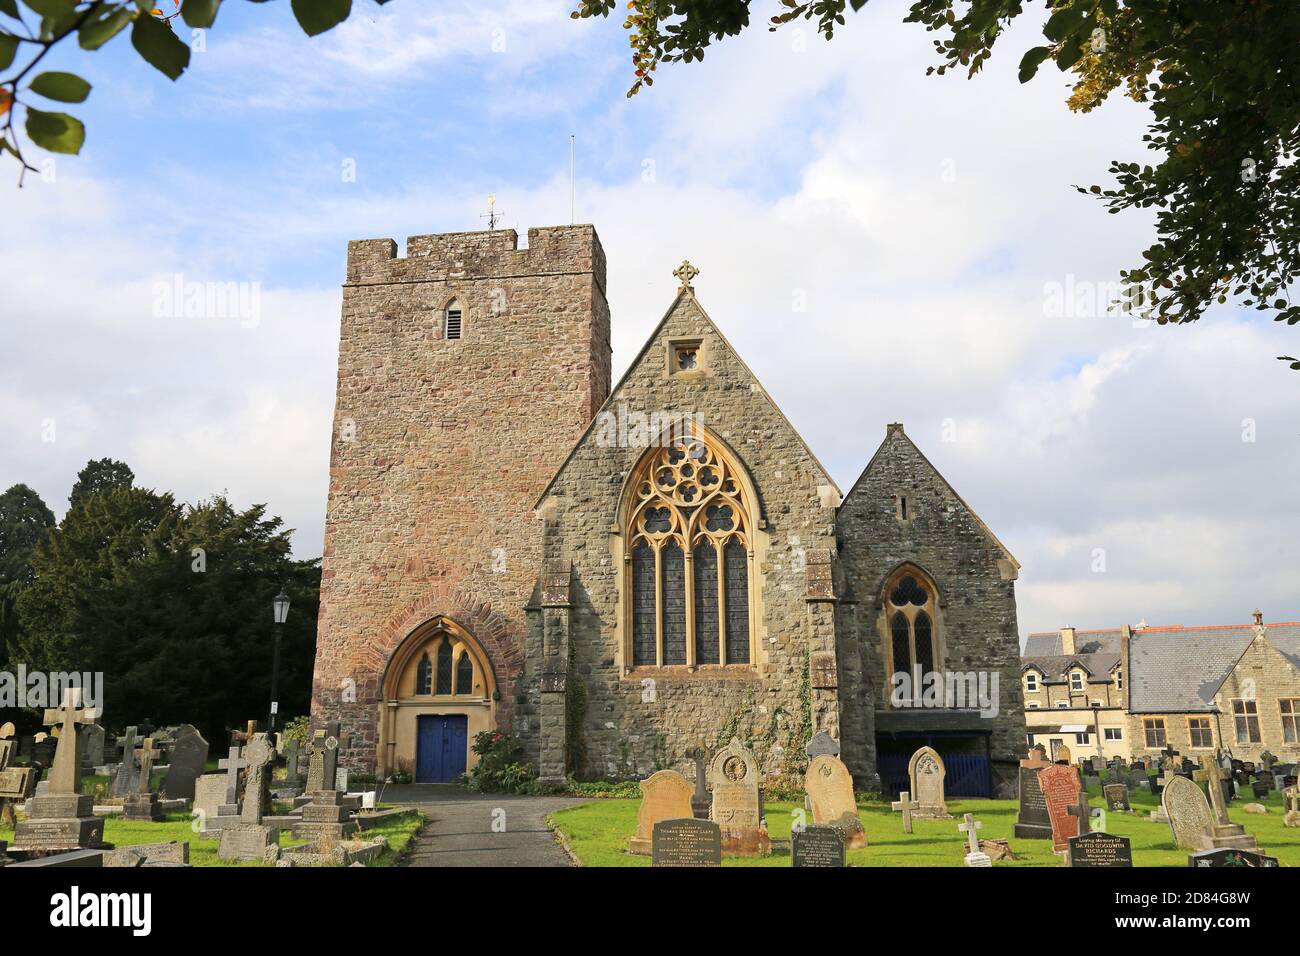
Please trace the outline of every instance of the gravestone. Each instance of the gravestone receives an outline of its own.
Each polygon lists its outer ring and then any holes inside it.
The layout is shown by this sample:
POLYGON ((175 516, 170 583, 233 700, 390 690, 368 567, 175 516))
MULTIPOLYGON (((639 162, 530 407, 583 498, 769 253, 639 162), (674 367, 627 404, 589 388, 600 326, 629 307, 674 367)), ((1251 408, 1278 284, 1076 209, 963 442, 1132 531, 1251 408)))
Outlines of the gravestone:
POLYGON ((695 778, 694 791, 691 799, 692 815, 697 819, 708 820, 711 801, 707 785, 707 752, 703 746, 699 746, 692 749, 688 754, 695 766, 695 778))
POLYGON ((846 847, 843 833, 838 827, 813 825, 792 832, 792 844, 791 865, 798 868, 815 867, 845 867, 846 847))
POLYGON ((846 848, 855 849, 867 846, 867 835, 858 813, 854 795, 852 778, 847 767, 834 755, 822 754, 812 759, 805 776, 804 787, 809 801, 814 824, 835 827, 843 834, 846 848))
POLYGON ((640 782, 642 797, 638 811, 637 829, 629 844, 629 852, 644 855, 651 855, 654 825, 662 820, 694 817, 691 805, 692 785, 678 772, 671 770, 661 770, 640 782))
POLYGON ((840 746, 837 740, 824 731, 820 731, 811 738, 805 747, 805 751, 810 761, 822 755, 838 757, 840 753, 840 746))
POLYGON ((196 728, 185 723, 175 731, 169 753, 169 766, 161 784, 161 796, 170 799, 193 799, 195 795, 195 781, 203 773, 209 752, 209 745, 196 728))
POLYGON ((1024 839, 1050 839, 1052 835, 1051 821, 1038 777, 1038 771, 1049 766, 1043 747, 1033 747, 1028 754, 1028 759, 1020 760, 1018 775, 1018 818, 1013 830, 1014 837, 1024 839))
POLYGON ((709 779, 712 797, 710 818, 721 827, 723 852, 736 855, 766 855, 770 853, 770 842, 761 811, 758 765, 751 751, 733 737, 730 743, 715 756, 710 766, 709 779))
POLYGON ((1106 809, 1113 812, 1131 812, 1131 807, 1128 788, 1122 784, 1108 784, 1103 789, 1103 793, 1106 809))
POLYGON ((1252 793, 1256 799, 1266 799, 1271 789, 1270 784, 1257 780, 1252 783, 1252 793))
POLYGON ((123 801, 123 818, 129 820, 157 822, 163 820, 163 816, 157 796, 152 792, 151 775, 154 760, 161 755, 160 749, 154 747, 152 738, 146 738, 134 753, 138 766, 138 788, 136 792, 126 796, 123 801))
POLYGON ((1256 839, 1245 831, 1243 826, 1231 823, 1228 815, 1221 782, 1229 773, 1211 762, 1206 768, 1195 771, 1194 780, 1205 782, 1214 819, 1211 830, 1211 848, 1255 849, 1258 845, 1256 839))
POLYGON ((81 742, 82 764, 83 768, 90 769, 103 765, 105 756, 105 729, 97 723, 81 727, 81 742))
POLYGON ((925 819, 950 819, 945 798, 945 785, 946 769, 938 752, 927 746, 916 751, 909 760, 908 772, 910 792, 919 805, 913 816, 925 819))
POLYGON ((1067 849, 1069 837, 1079 835, 1079 817, 1069 814, 1069 807, 1076 802, 1082 787, 1080 777, 1076 767, 1057 763, 1037 770, 1038 782, 1047 807, 1054 850, 1063 851, 1067 849))
POLYGON ((96 715, 95 709, 80 709, 80 689, 66 689, 63 707, 44 711, 44 724, 62 727, 49 778, 49 793, 29 799, 26 819, 19 821, 15 830, 13 851, 73 850, 98 847, 103 844, 104 821, 94 816, 91 796, 81 794, 81 768, 77 752, 77 726, 92 723, 96 715))
POLYGON ((237 807, 225 803, 227 792, 227 778, 225 774, 214 773, 200 776, 196 782, 195 795, 192 806, 192 814, 199 822, 201 836, 216 836, 216 831, 239 820, 237 807))
POLYGON ((246 764, 242 756, 242 749, 238 746, 231 746, 228 750, 228 757, 218 760, 218 768, 226 771, 226 785, 225 804, 229 806, 237 806, 239 802, 241 773, 246 764))
POLYGON ((329 722, 314 732, 308 774, 307 795, 308 801, 301 809, 301 822, 292 830, 294 837, 311 839, 315 842, 330 841, 336 842, 353 834, 358 828, 356 821, 351 819, 348 808, 343 804, 343 794, 337 789, 339 752, 350 744, 350 738, 342 733, 338 722, 329 722), (319 789, 312 790, 313 784, 317 784, 319 789))
POLYGON ((1161 794, 1162 807, 1168 820, 1175 846, 1196 851, 1213 848, 1211 843, 1214 821, 1210 806, 1201 790, 1195 783, 1180 776, 1175 776, 1165 786, 1161 794))
POLYGON ((300 780, 299 765, 300 743, 296 738, 287 741, 285 745, 286 769, 286 781, 289 786, 296 787, 300 780))
POLYGON ((982 823, 974 819, 973 814, 967 813, 964 816, 964 822, 958 825, 958 830, 966 834, 968 847, 963 861, 966 867, 986 868, 992 866, 991 856, 982 851, 980 841, 978 837, 978 830, 982 827, 982 823))
POLYGON ((244 749, 248 775, 239 823, 222 828, 218 856, 221 860, 264 860, 271 848, 279 846, 279 830, 262 823, 264 808, 269 802, 269 786, 274 749, 266 734, 252 733, 244 749))
POLYGON ((1068 840, 1067 865, 1071 867, 1092 868, 1104 868, 1133 867, 1130 839, 1098 831, 1072 837, 1068 840))
POLYGON ((1072 760, 1072 754, 1070 748, 1063 743, 1057 746, 1055 754, 1052 762, 1063 765, 1070 765, 1072 760))
MULTIPOLYGON (((17 748, 14 738, 14 723, 7 722, 0 726, 0 825, 7 825, 12 828, 16 823, 13 807, 13 803, 26 801, 34 792, 36 781, 36 772, 33 768, 12 766, 17 748)), ((0 846, 0 857, 4 849, 0 846)))
POLYGON ((1188 860, 1189 866, 1199 868, 1231 867, 1236 868, 1267 868, 1278 867, 1278 859, 1252 850, 1228 848, 1218 848, 1190 854, 1188 860))
POLYGON ((128 726, 116 741, 122 755, 110 787, 110 796, 123 798, 138 790, 138 778, 135 766, 134 754, 138 743, 138 726, 128 726))
POLYGON ((692 817, 660 821, 655 824, 652 833, 652 865, 674 867, 716 867, 721 865, 722 851, 721 827, 716 822, 697 820, 692 817))
POLYGON ((901 811, 903 820, 903 832, 909 834, 913 832, 912 819, 912 813, 920 804, 910 799, 910 793, 906 791, 900 792, 900 800, 891 803, 891 809, 897 811, 901 811))

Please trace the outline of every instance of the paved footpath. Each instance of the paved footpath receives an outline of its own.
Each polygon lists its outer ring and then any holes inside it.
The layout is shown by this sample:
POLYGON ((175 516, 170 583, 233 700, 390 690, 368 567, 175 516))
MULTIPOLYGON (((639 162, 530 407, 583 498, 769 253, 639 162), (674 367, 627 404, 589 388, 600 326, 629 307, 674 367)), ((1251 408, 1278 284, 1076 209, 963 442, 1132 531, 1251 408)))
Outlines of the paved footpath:
POLYGON ((573 864, 545 822, 547 816, 556 811, 589 801, 571 797, 535 797, 472 793, 456 787, 433 785, 388 785, 380 798, 384 803, 417 806, 427 817, 427 825, 408 852, 406 866, 425 867, 567 866, 573 864))

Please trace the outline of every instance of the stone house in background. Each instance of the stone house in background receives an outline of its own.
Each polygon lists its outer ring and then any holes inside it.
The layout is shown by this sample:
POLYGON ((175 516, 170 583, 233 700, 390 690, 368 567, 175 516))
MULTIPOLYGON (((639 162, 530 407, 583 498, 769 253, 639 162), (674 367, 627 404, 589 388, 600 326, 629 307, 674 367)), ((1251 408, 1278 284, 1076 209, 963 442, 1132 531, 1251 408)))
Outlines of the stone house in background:
POLYGON ((1254 624, 1193 627, 1122 627, 1116 630, 1076 632, 1066 627, 1057 634, 1030 634, 1021 663, 1029 743, 1067 742, 1074 757, 1096 754, 1098 727, 1105 757, 1149 758, 1167 747, 1198 760, 1224 749, 1241 760, 1257 760, 1265 750, 1286 761, 1300 760, 1300 622, 1265 624, 1257 611, 1254 624), (1073 646, 1078 654, 1062 655, 1063 649, 1073 646))
POLYGON ((751 744, 770 777, 799 769, 806 740, 821 729, 840 739, 844 758, 861 787, 905 788, 907 757, 927 743, 948 759, 949 793, 1006 792, 1023 742, 1014 587, 1016 561, 896 423, 845 496, 697 300, 686 263, 671 305, 620 381, 612 385, 604 252, 591 225, 530 229, 525 250, 512 230, 410 237, 403 259, 391 239, 351 242, 345 283, 313 704, 313 720, 339 719, 352 734, 346 764, 385 773, 404 768, 423 781, 453 780, 473 765, 472 738, 485 729, 511 733, 541 779, 641 777, 737 736, 751 744))

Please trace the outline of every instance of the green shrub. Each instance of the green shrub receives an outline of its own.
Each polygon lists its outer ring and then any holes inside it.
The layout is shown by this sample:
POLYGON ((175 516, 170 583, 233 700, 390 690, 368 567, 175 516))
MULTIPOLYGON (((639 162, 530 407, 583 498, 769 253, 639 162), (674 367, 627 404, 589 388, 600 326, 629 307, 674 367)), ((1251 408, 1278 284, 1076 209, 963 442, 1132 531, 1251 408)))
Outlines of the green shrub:
POLYGON ((476 735, 471 750, 479 758, 477 764, 468 774, 465 782, 470 789, 483 792, 527 793, 534 782, 533 768, 516 760, 519 748, 515 740, 501 731, 484 731, 476 735))

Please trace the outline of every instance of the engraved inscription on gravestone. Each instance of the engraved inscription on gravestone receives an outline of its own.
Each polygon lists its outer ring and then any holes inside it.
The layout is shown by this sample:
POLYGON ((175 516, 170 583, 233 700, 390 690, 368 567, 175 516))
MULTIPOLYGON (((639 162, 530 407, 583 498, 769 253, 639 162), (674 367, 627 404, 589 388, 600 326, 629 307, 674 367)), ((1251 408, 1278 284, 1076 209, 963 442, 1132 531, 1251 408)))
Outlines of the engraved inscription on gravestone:
POLYGON ((659 821, 654 826, 652 834, 652 866, 690 867, 712 867, 721 865, 722 846, 720 826, 712 821, 697 820, 692 818, 659 821))
POLYGON ((1130 839, 1113 835, 1103 832, 1092 832, 1069 838, 1067 862, 1070 867, 1096 868, 1133 867, 1130 839))
POLYGON ((845 867, 845 843, 843 835, 838 828, 830 826, 818 826, 814 825, 792 832, 792 854, 791 859, 793 867, 845 867))

